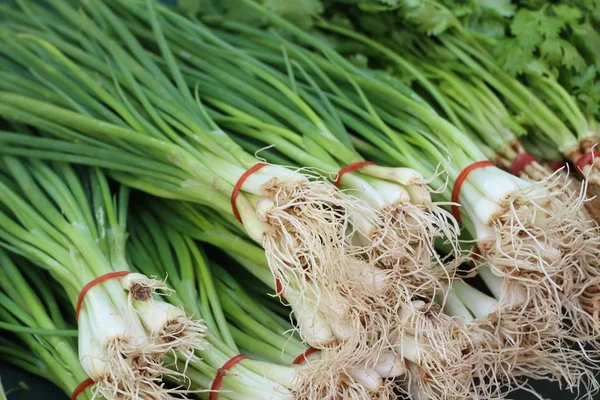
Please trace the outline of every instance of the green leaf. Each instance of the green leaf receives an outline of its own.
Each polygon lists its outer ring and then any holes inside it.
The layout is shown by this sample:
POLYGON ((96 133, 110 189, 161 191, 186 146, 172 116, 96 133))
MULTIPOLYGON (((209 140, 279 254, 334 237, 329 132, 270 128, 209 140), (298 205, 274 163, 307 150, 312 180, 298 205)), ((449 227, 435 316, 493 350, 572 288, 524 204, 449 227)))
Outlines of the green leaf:
POLYGON ((563 57, 562 64, 568 68, 571 68, 578 72, 580 72, 584 70, 586 66, 586 62, 575 47, 569 42, 560 38, 559 40, 563 53, 563 57))
POLYGON ((457 20, 450 10, 435 3, 424 0, 403 0, 401 4, 402 15, 408 22, 417 27, 418 30, 429 35, 439 35, 450 27, 457 23, 457 20))
POLYGON ((537 75, 549 75, 557 77, 558 73, 556 69, 552 69, 548 63, 542 59, 538 58, 534 58, 527 64, 526 71, 527 73, 537 75))
POLYGON ((549 17, 544 15, 540 10, 537 20, 539 29, 539 33, 547 39, 554 39, 558 38, 561 32, 565 27, 566 23, 560 19, 555 17, 549 17))
POLYGON ((496 14, 505 17, 510 17, 514 15, 516 8, 516 6, 511 3, 511 0, 474 0, 475 5, 483 9, 491 11, 496 14))
POLYGON ((543 41, 540 47, 540 50, 542 57, 552 64, 558 64, 562 62, 563 56, 563 52, 560 40, 555 38, 549 39, 543 41))
POLYGON ((521 74, 527 70, 529 64, 531 64, 535 59, 533 52, 533 48, 527 48, 523 46, 515 46, 513 41, 509 40, 502 41, 504 42, 499 42, 497 54, 498 61, 504 70, 511 75, 515 76, 521 74))
POLYGON ((593 66, 588 66, 582 74, 576 75, 572 77, 571 81, 574 87, 579 88, 583 88, 587 86, 593 85, 594 81, 599 78, 599 72, 597 68, 593 66))
POLYGON ((577 24, 580 19, 582 18, 582 14, 581 10, 575 7, 565 4, 560 4, 555 6, 550 9, 558 18, 566 24, 572 25, 577 24))
POLYGON ((539 12, 535 12, 521 8, 517 13, 511 24, 511 32, 516 38, 518 46, 528 50, 532 50, 538 46, 544 38, 538 28, 540 15, 539 12))

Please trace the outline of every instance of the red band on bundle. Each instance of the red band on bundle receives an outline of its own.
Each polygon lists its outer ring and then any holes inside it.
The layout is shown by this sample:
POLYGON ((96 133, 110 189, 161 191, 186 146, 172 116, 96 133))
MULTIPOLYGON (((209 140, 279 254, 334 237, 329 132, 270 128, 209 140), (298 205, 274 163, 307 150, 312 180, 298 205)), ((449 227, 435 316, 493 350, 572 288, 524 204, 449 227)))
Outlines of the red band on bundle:
POLYGON ((242 174, 236 183, 232 192, 231 197, 231 206, 235 217, 241 224, 242 222, 241 217, 237 208, 236 201, 238 195, 244 183, 251 175, 267 165, 269 165, 261 162, 254 165, 242 174))
POLYGON ((583 167, 593 162, 593 160, 600 157, 600 152, 596 151, 595 149, 584 154, 575 162, 575 166, 580 173, 581 174, 583 174, 583 167))
POLYGON ((312 347, 311 347, 301 354, 294 360, 292 364, 297 365, 299 365, 305 362, 310 355, 313 354, 318 351, 318 350, 312 347))
MULTIPOLYGON (((495 165, 493 162, 486 160, 484 161, 479 161, 469 165, 461 171, 457 177, 452 190, 451 201, 454 203, 458 203, 459 196, 462 185, 467 178, 469 174, 473 171, 477 169, 495 165)), ((457 221, 460 222, 460 216, 459 207, 456 205, 451 205, 452 212, 457 221)))
POLYGON ((223 378, 227 372, 237 364, 243 360, 249 358, 241 354, 236 356, 235 356, 226 362, 222 367, 218 369, 217 373, 210 388, 211 392, 209 395, 209 400, 217 400, 218 396, 218 391, 221 386, 223 378))
POLYGON ((75 389, 72 394, 71 399, 72 400, 77 400, 78 396, 95 383, 91 378, 87 378, 87 379, 80 383, 75 389))
POLYGON ((282 293, 283 291, 283 287, 281 282, 279 278, 275 278, 276 295, 277 294, 283 301, 287 301, 286 300, 282 293))
POLYGON ((514 175, 517 176, 530 164, 537 161, 530 153, 524 152, 518 154, 513 161, 509 168, 509 172, 514 175))
POLYGON ((555 172, 564 167, 567 167, 568 163, 565 161, 555 161, 551 163, 549 165, 552 171, 555 172))
POLYGON ((79 315, 85 296, 93 287, 97 285, 105 282, 112 279, 119 278, 126 276, 131 273, 129 271, 120 271, 116 272, 111 272, 100 276, 94 279, 84 286, 81 291, 78 298, 76 306, 76 320, 78 320, 79 315))
POLYGON ((375 162, 367 161, 361 161, 359 162, 352 163, 342 168, 338 173, 336 180, 335 179, 334 184, 337 188, 338 187, 340 183, 342 178, 345 174, 353 172, 362 168, 369 165, 376 165, 376 163, 375 162))

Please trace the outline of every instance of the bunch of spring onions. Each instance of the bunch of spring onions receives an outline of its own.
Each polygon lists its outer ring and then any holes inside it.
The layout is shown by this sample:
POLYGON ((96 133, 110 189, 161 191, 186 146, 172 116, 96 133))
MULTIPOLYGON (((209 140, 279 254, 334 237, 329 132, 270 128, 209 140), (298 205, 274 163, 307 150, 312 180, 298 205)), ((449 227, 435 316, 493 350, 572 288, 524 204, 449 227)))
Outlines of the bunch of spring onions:
MULTIPOLYGON (((0 340, 0 359, 28 372, 53 382, 70 397, 79 384, 87 379, 87 375, 80 364, 77 354, 77 330, 73 330, 70 322, 75 318, 73 313, 64 314, 61 309, 63 304, 71 305, 61 289, 54 289, 49 284, 54 280, 38 268, 20 257, 10 257, 5 251, 0 251, 0 330, 11 333, 11 337, 3 336, 0 340), (30 282, 37 282, 35 290, 30 282)), ((82 393, 78 399, 92 399, 88 394, 82 393)))
MULTIPOLYGON (((192 239, 200 229, 188 228, 185 235, 163 223, 147 210, 142 210, 135 215, 128 253, 134 265, 147 274, 158 274, 168 276, 166 283, 176 289, 177 296, 169 296, 168 300, 187 309, 191 313, 202 315, 209 332, 223 341, 218 347, 240 352, 248 357, 235 366, 224 376, 218 398, 237 398, 244 395, 254 398, 284 398, 301 399, 324 398, 393 398, 393 380, 383 380, 399 376, 403 371, 403 363, 390 351, 379 356, 374 366, 363 363, 339 363, 337 351, 324 350, 319 352, 306 346, 294 333, 293 327, 287 318, 288 310, 269 300, 274 311, 266 307, 246 292, 232 275, 215 263, 209 263, 192 239)), ((193 387, 205 388, 223 361, 208 352, 201 354, 202 359, 192 360, 185 371, 193 387)), ((256 266, 254 262, 238 255, 234 258, 249 269, 257 268, 266 271, 267 266, 256 266)), ((231 272, 239 273, 240 267, 229 259, 231 272)), ((261 255, 263 265, 266 261, 259 247, 252 252, 261 255)), ((251 285, 260 292, 262 286, 251 285)))
MULTIPOLYGON (((479 367, 474 365, 478 360, 478 349, 473 349, 468 335, 450 316, 442 314, 440 305, 420 300, 406 305, 400 312, 401 323, 389 338, 391 349, 376 354, 369 360, 361 360, 353 365, 358 369, 365 370, 374 369, 382 378, 386 377, 381 372, 381 364, 390 360, 394 353, 399 359, 394 362, 405 366, 405 371, 401 376, 396 390, 411 396, 416 392, 422 392, 431 397, 456 398, 454 390, 459 391, 466 395, 470 392, 472 383, 470 370, 479 367)), ((270 293, 277 293, 278 289, 265 273, 266 264, 263 255, 236 236, 235 232, 227 232, 227 227, 214 218, 209 211, 181 203, 153 200, 149 205, 165 225, 170 225, 193 238, 221 247, 242 265, 251 274, 270 287, 270 293)), ((380 388, 385 392, 394 386, 389 382, 380 388)))
MULTIPOLYGON (((0 244, 29 260, 21 271, 41 266, 60 282, 79 326, 79 356, 67 361, 93 380, 96 394, 108 399, 131 398, 167 399, 195 395, 213 398, 395 398, 398 394, 416 399, 502 398, 531 379, 559 380, 571 391, 585 386, 589 397, 599 389, 596 381, 600 290, 600 229, 586 212, 586 186, 533 162, 514 175, 508 172, 525 154, 519 134, 530 128, 544 155, 557 150, 576 163, 592 149, 591 126, 557 82, 536 75, 531 89, 505 74, 478 44, 458 31, 431 38, 417 36, 407 47, 384 39, 382 44, 329 22, 317 21, 317 32, 307 32, 251 0, 238 1, 268 23, 261 28, 232 19, 198 22, 152 0, 50 0, 44 8, 29 0, 16 0, 0 7, 0 114, 9 128, 0 134, 0 244), (337 52, 333 45, 345 41, 349 49, 366 48, 375 65, 395 64, 393 73, 370 68, 337 52), (129 187, 163 198, 139 197, 141 206, 130 220, 131 239, 126 247, 129 187), (208 262, 194 239, 219 247, 231 258, 225 263, 208 262), (75 170, 64 162, 104 168, 121 186, 113 192, 100 169, 75 170), (463 248, 474 245, 472 266, 460 270, 463 248), (107 274, 119 276, 88 289, 88 283, 107 274), (267 289, 275 299, 259 297, 267 289), (459 222, 466 228, 459 242, 459 222)), ((0 318, 37 354, 32 334, 40 334, 54 349, 67 326, 50 302, 34 319, 19 319, 19 308, 0 308, 0 318)), ((580 169, 596 185, 598 165, 592 160, 580 169)), ((60 377, 64 390, 73 390, 74 376, 60 377)), ((17 295, 8 285, 1 285, 11 298, 17 295)))
MULTIPOLYGON (((0 240, 4 246, 47 271, 59 281, 76 313, 78 327, 78 360, 94 387, 94 392, 108 398, 139 398, 160 399, 169 397, 170 390, 162 385, 163 376, 179 376, 182 372, 166 368, 163 356, 174 353, 191 359, 195 349, 203 346, 204 324, 187 317, 182 310, 152 297, 155 290, 165 288, 161 282, 130 271, 125 256, 125 220, 129 190, 123 187, 114 199, 105 177, 98 170, 86 170, 82 176, 66 164, 47 164, 39 161, 5 157, 0 161, 2 197, 0 240)), ((66 363, 71 366, 77 359, 77 355, 65 351, 66 363)), ((51 324, 40 314, 38 323, 44 328, 44 323, 51 324)), ((7 281, 13 286, 18 280, 12 278, 7 281)))
MULTIPOLYGON (((133 265, 141 272, 166 277, 166 284, 175 291, 164 299, 176 306, 184 308, 190 314, 201 316, 207 327, 206 340, 211 346, 205 350, 199 351, 196 359, 188 361, 182 358, 177 361, 181 369, 185 370, 187 384, 192 388, 200 391, 219 390, 218 398, 263 398, 286 399, 295 398, 295 393, 301 392, 306 384, 302 382, 300 375, 293 367, 249 359, 244 359, 227 371, 225 375, 219 378, 219 369, 239 353, 238 342, 233 336, 227 320, 228 314, 222 303, 218 285, 209 265, 202 252, 189 237, 184 236, 173 229, 163 229, 157 220, 146 211, 142 211, 132 224, 132 236, 127 251, 133 265), (219 385, 213 382, 218 379, 222 379, 219 385)), ((256 347, 256 352, 261 353, 261 347, 256 347)), ((252 320, 252 316, 247 316, 247 320, 252 320)))
POLYGON ((34 8, 38 16, 49 15, 45 29, 56 28, 51 35, 44 35, 37 26, 17 23, 19 14, 13 11, 3 31, 6 81, 0 114, 7 119, 32 125, 51 135, 104 150, 103 165, 114 168, 112 176, 125 184, 162 196, 202 203, 226 215, 239 217, 250 237, 263 246, 273 275, 282 284, 284 297, 297 300, 293 305, 300 321, 321 321, 311 325, 301 324, 301 330, 314 347, 346 347, 349 357, 367 353, 384 337, 397 312, 396 301, 390 307, 383 294, 388 272, 377 267, 366 257, 359 257, 370 247, 350 242, 358 224, 377 229, 378 221, 371 207, 359 198, 340 191, 323 179, 316 179, 308 172, 270 164, 259 164, 260 160, 246 152, 215 124, 193 91, 189 90, 163 36, 153 2, 148 2, 148 12, 168 73, 163 72, 130 31, 104 3, 86 2, 90 17, 65 0, 55 0, 52 12, 31 4, 25 6, 21 19, 34 8), (31 74, 11 73, 19 65, 28 65, 31 74), (73 42, 90 49, 83 53, 73 42), (26 81, 39 83, 36 89, 26 81))
MULTIPOLYGON (((401 376, 399 391, 411 396, 418 392, 426 393, 431 397, 456 398, 455 393, 449 390, 462 390, 464 395, 468 394, 472 386, 471 369, 475 370, 482 367, 475 364, 480 356, 478 347, 472 346, 469 337, 449 315, 442 315, 440 305, 420 300, 407 305, 400 313, 402 323, 390 339, 394 344, 395 352, 406 365, 406 373, 401 376)), ((235 240, 235 234, 227 233, 227 229, 211 216, 209 212, 185 204, 161 201, 150 202, 150 206, 166 225, 170 225, 194 238, 221 247, 237 260, 252 274, 270 286, 270 293, 276 293, 277 289, 268 276, 264 275, 265 265, 264 257, 239 239, 235 240)), ((381 358, 390 356, 384 353, 377 356, 374 362, 380 362, 381 358)))

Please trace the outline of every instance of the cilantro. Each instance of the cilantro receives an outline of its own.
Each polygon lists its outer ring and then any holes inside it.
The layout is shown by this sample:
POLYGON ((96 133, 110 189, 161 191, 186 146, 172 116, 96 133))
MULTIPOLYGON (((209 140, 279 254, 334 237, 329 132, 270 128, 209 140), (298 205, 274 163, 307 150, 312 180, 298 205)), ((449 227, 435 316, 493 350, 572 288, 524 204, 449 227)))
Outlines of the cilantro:
POLYGON ((600 69, 596 66, 590 65, 583 73, 572 77, 570 81, 575 96, 580 102, 587 113, 594 115, 600 114, 600 69))
MULTIPOLYGON (((479 10, 504 17, 510 17, 514 15, 515 11, 515 6, 511 2, 511 0, 474 0, 475 10, 479 10)), ((458 15, 458 14, 455 10, 455 14, 458 15)))

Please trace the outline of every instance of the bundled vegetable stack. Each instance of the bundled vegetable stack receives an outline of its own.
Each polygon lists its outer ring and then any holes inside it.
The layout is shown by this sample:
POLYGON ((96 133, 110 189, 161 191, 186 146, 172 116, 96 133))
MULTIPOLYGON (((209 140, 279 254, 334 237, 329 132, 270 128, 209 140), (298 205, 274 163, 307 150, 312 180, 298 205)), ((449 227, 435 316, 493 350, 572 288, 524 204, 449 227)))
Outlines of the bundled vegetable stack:
POLYGON ((74 399, 86 396, 86 388, 107 399, 231 398, 424 399, 503 398, 514 389, 529 388, 528 379, 556 380, 572 391, 585 387, 590 398, 600 388, 596 380, 600 303, 600 228, 594 218, 600 214, 591 196, 598 185, 596 110, 588 104, 593 92, 575 91, 573 72, 595 69, 593 49, 575 39, 598 22, 575 12, 594 5, 545 6, 536 11, 500 3, 489 9, 468 3, 461 14, 441 3, 360 1, 349 6, 330 1, 276 6, 248 0, 220 2, 182 2, 181 11, 147 0, 51 0, 43 7, 30 0, 16 0, 0 6, 0 166, 0 242, 10 254, 0 253, 0 328, 11 332, 0 354, 16 365, 54 381, 74 399), (537 16, 538 21, 563 19, 518 58, 507 47, 525 36, 521 19, 537 16), (496 15, 515 16, 508 36, 483 37, 479 29, 487 23, 506 23, 496 15), (563 155, 576 168, 553 172, 549 162, 563 155), (554 58, 552 45, 579 55, 576 62, 554 58), (55 279, 60 285, 35 293, 31 286, 40 279, 55 279), (505 60, 516 57, 527 67, 510 68, 505 60), (209 260, 197 241, 212 245, 209 260))

